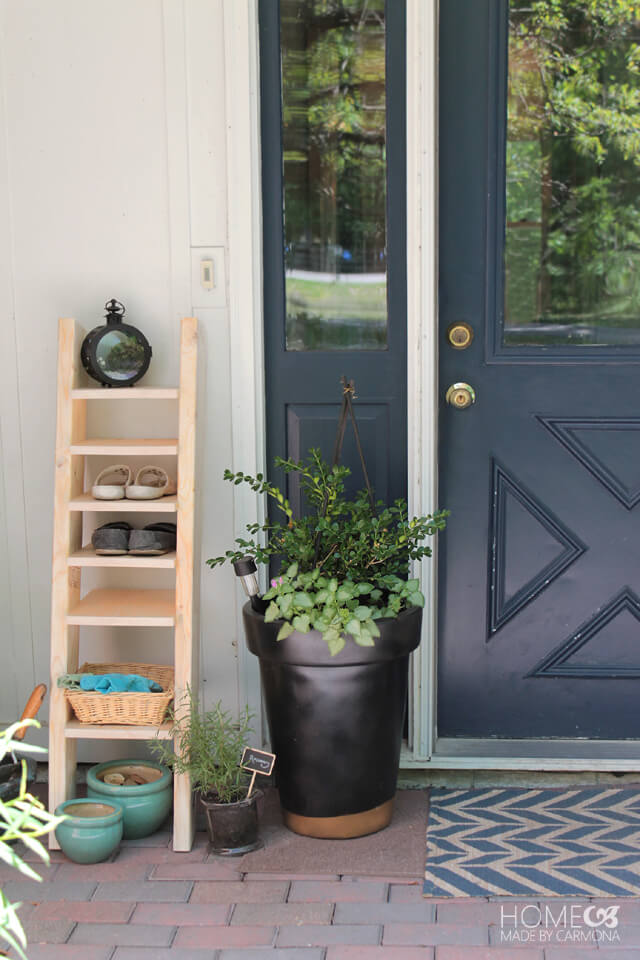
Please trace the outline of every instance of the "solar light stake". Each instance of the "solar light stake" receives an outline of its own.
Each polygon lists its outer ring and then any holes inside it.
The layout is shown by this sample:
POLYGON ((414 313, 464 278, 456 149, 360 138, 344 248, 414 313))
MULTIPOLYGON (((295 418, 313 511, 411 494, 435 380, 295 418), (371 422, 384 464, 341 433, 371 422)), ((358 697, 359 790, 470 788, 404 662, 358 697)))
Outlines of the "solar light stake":
POLYGON ((260 595, 260 590, 256 574, 257 568, 253 557, 246 557, 232 563, 237 577, 241 580, 243 589, 246 595, 249 599, 253 610, 259 613, 264 614, 266 610, 266 604, 264 600, 260 595))

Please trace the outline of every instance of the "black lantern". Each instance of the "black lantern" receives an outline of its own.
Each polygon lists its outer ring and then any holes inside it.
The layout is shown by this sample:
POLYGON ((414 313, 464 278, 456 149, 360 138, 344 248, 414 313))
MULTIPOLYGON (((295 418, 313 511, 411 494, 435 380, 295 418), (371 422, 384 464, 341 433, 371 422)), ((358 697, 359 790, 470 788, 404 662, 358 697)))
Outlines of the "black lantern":
POLYGON ((151 347, 143 334, 134 326, 124 323, 122 319, 125 313, 125 306, 113 298, 105 304, 106 314, 106 325, 94 328, 84 339, 81 350, 81 361, 88 375, 105 386, 114 387, 127 387, 137 382, 147 372, 152 354, 151 347))

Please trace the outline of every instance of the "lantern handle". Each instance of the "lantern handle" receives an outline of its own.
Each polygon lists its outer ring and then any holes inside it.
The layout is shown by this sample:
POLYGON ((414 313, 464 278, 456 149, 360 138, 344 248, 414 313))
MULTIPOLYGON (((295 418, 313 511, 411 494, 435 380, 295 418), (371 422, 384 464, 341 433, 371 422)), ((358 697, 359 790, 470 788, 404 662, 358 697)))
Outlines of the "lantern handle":
POLYGON ((108 324, 121 323, 126 310, 123 304, 115 299, 105 302, 106 318, 108 324))

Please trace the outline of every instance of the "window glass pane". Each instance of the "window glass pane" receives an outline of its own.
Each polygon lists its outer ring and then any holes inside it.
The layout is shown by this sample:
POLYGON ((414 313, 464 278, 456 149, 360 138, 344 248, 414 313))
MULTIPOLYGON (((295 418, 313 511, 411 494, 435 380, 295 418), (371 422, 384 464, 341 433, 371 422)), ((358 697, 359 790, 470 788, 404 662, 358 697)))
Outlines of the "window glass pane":
POLYGON ((636 346, 640 344, 640 3, 627 0, 511 0, 509 11, 509 59, 507 124, 504 343, 508 345, 636 346))
POLYGON ((384 0, 280 0, 282 72, 285 276, 286 294, 286 342, 288 350, 385 349, 387 344, 385 94, 385 39, 384 0))

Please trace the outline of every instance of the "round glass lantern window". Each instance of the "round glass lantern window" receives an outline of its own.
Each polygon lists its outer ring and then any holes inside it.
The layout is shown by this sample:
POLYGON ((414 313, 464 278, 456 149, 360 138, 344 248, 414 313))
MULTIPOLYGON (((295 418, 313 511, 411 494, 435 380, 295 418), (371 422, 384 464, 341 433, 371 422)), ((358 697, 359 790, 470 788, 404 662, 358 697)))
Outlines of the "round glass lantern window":
POLYGON ((116 380, 130 381, 135 376, 142 371, 146 361, 146 355, 144 346, 138 338, 117 329, 106 333, 101 337, 96 347, 96 362, 101 371, 111 379, 116 380))

